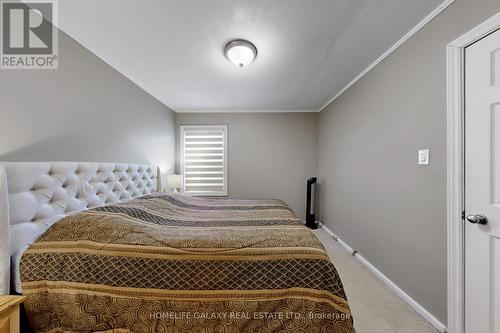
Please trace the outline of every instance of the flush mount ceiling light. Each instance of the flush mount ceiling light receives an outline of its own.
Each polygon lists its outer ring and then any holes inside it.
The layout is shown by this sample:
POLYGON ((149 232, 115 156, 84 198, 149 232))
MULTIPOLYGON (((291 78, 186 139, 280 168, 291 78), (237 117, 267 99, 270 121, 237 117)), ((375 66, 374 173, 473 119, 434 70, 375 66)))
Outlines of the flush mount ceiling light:
POLYGON ((243 67, 252 63, 255 59, 257 55, 257 48, 250 42, 246 40, 238 39, 230 42, 226 45, 224 49, 224 53, 227 59, 239 67, 243 67))

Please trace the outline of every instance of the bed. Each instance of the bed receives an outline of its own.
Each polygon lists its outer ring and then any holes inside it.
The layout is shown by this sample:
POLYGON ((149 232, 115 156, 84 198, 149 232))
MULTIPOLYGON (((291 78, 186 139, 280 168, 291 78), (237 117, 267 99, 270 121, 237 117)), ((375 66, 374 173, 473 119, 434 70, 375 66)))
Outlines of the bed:
POLYGON ((8 163, 0 166, 0 221, 10 240, 9 258, 2 258, 2 292, 7 292, 6 280, 14 281, 15 290, 26 295, 25 309, 35 332, 85 332, 102 331, 135 332, 354 332, 353 321, 340 277, 317 238, 301 222, 283 201, 272 199, 243 200, 196 198, 176 193, 162 193, 157 169, 149 166, 103 163, 8 163), (7 273, 12 262, 11 274, 7 273))

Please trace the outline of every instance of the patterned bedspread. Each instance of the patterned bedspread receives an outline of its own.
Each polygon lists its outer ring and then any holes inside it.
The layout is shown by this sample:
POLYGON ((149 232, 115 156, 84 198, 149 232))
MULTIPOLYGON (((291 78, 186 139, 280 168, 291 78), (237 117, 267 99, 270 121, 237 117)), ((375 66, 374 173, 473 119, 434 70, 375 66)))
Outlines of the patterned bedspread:
POLYGON ((125 203, 110 205, 68 216, 56 223, 27 250, 21 260, 22 291, 27 297, 25 307, 35 332, 87 332, 100 331, 135 332, 354 332, 352 319, 341 280, 320 243, 310 230, 306 228, 284 202, 277 200, 242 200, 194 198, 174 193, 157 193, 125 203))

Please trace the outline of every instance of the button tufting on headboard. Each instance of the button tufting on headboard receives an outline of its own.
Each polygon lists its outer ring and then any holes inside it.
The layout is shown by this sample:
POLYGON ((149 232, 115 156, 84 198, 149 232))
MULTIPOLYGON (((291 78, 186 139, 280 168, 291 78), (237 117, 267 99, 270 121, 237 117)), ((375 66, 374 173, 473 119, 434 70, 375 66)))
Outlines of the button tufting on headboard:
POLYGON ((51 225, 68 213, 84 210, 111 203, 127 201, 139 196, 146 195, 161 189, 161 182, 157 168, 146 165, 105 163, 61 162, 0 163, 0 294, 9 294, 10 276, 10 256, 20 251, 32 242, 51 225))
POLYGON ((49 163, 35 162, 33 163, 5 163, 9 197, 10 224, 14 224, 45 219, 58 215, 65 214, 111 203, 126 201, 139 196, 157 191, 157 170, 153 166, 130 164, 63 162, 53 162, 49 163))

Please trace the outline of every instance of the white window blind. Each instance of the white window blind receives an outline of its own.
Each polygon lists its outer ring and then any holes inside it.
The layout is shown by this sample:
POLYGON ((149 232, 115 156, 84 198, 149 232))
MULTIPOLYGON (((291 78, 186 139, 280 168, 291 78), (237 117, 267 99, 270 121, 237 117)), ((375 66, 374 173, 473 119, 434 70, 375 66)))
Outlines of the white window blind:
POLYGON ((227 126, 223 125, 193 125, 191 126, 181 126, 181 171, 184 177, 184 192, 190 194, 197 196, 227 196, 227 126))

